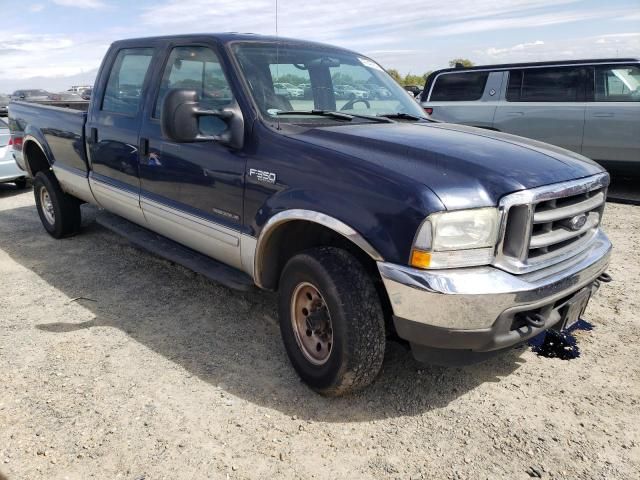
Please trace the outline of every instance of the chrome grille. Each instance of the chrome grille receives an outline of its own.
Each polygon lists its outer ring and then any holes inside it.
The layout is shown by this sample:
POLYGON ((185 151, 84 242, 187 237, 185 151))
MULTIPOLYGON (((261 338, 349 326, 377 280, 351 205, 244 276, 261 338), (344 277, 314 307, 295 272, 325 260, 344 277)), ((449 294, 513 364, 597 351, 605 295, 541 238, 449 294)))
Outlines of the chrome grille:
POLYGON ((518 192, 504 197, 499 204, 503 214, 503 224, 501 234, 501 241, 497 248, 495 265, 513 273, 524 273, 546 267, 575 256, 586 249, 594 238, 598 230, 604 209, 609 176, 605 173, 583 179, 518 192))

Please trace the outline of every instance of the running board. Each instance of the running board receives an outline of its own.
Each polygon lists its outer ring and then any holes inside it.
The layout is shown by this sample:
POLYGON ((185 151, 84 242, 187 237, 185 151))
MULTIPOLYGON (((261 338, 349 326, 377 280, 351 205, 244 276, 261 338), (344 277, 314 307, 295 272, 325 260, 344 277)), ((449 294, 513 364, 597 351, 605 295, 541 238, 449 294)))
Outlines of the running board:
POLYGON ((249 291, 256 287, 249 275, 224 264, 127 220, 101 209, 96 216, 96 222, 102 226, 125 238, 135 246, 172 262, 180 265, 234 290, 249 291))

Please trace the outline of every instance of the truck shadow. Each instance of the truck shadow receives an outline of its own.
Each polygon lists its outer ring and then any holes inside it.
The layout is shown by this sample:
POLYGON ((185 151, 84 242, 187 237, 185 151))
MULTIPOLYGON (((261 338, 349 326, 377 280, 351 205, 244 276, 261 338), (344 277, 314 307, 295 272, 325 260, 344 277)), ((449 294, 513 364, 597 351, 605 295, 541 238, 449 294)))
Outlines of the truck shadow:
POLYGON ((12 183, 0 183, 0 199, 5 198, 9 198, 24 193, 28 190, 18 188, 12 183))
POLYGON ((418 414, 447 406, 452 401, 486 382, 498 382, 519 367, 521 350, 516 350, 478 365, 464 368, 448 368, 422 365, 413 360, 409 351, 398 343, 388 342, 383 370, 375 383, 363 392, 345 398, 327 399, 319 396, 301 383, 289 363, 281 343, 273 294, 266 292, 239 293, 211 282, 194 273, 136 249, 124 240, 87 219, 81 235, 57 241, 45 235, 33 206, 0 211, 0 247, 13 259, 90 312, 94 319, 82 322, 52 317, 50 322, 39 324, 35 328, 52 335, 65 335, 70 342, 76 332, 99 327, 111 327, 125 332, 130 338, 156 352, 198 378, 241 399, 303 419, 330 422, 354 422, 418 414))

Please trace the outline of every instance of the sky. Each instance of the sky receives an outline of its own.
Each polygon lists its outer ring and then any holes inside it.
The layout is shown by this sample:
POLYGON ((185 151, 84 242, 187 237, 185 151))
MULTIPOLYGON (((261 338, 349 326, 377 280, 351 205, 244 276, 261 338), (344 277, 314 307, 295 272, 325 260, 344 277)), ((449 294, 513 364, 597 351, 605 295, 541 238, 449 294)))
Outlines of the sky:
MULTIPOLYGON (((623 57, 640 57, 640 0, 417 0, 278 0, 278 33, 283 36, 330 43, 355 50, 373 58, 385 67, 398 69, 402 73, 418 74, 447 66, 450 58, 467 58, 478 64, 582 58, 623 57)), ((92 84, 103 56, 112 41, 124 38, 181 33, 234 31, 272 34, 276 32, 276 0, 31 0, 27 2, 0 0, 3 29, 0 33, 0 92, 10 92, 18 88, 45 88, 55 91, 64 89, 73 84, 92 84)))

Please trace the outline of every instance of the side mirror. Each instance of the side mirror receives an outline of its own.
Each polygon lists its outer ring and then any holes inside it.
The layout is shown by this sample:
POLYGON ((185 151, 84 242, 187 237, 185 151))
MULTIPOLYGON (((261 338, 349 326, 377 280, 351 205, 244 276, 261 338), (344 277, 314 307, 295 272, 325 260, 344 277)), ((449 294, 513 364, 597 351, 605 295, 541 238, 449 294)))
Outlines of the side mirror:
POLYGON ((242 115, 239 107, 235 101, 230 107, 220 110, 208 110, 199 108, 198 95, 195 90, 181 89, 172 89, 165 95, 161 116, 161 127, 164 136, 173 141, 181 143, 187 143, 203 141, 215 141, 235 149, 241 149, 244 141, 244 124, 242 115), (199 127, 199 118, 203 116, 215 116, 225 121, 228 127, 225 131, 218 135, 210 136, 201 134, 199 127))

